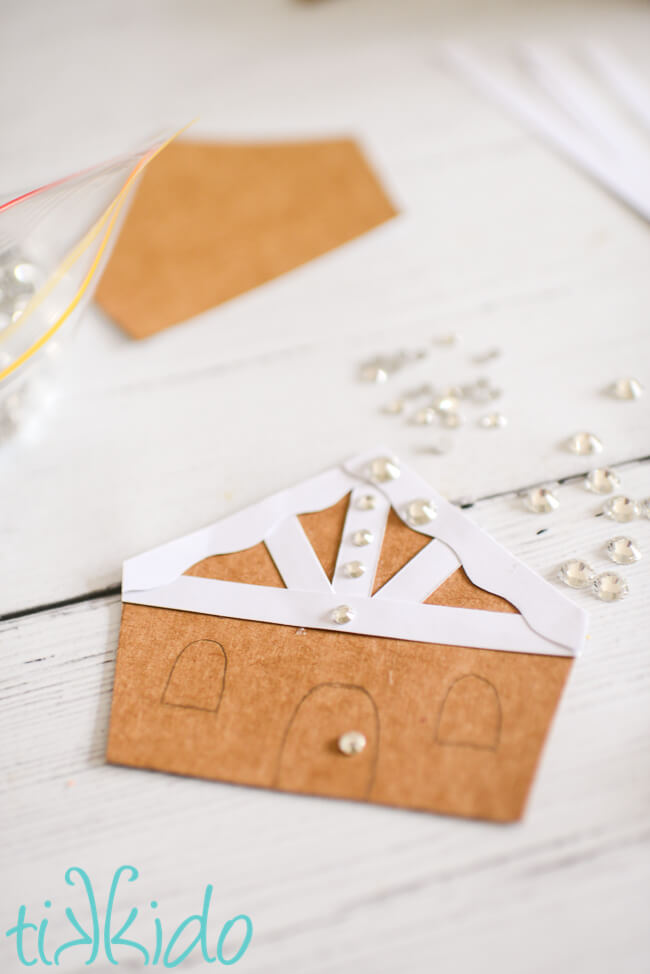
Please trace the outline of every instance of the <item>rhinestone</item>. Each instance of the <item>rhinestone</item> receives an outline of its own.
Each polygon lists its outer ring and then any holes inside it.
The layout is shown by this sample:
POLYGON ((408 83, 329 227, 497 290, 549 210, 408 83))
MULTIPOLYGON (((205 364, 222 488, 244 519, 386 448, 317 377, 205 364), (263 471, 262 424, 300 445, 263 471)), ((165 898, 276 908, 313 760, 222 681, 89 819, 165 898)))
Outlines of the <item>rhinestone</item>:
POLYGON ((447 412, 442 412, 440 415, 442 425, 448 429, 454 429, 460 427, 464 422, 464 417, 459 413, 452 411, 447 412))
POLYGON ((22 262, 15 265, 13 269, 13 275, 17 281, 23 284, 34 284, 36 277, 36 268, 31 264, 26 262, 22 262))
POLYGON ((577 455, 587 455, 602 452, 602 443, 593 433, 580 432, 572 436, 569 440, 567 444, 569 451, 577 455))
POLYGON ((570 559, 562 564, 558 573, 558 579, 570 587, 576 589, 581 589, 586 587, 593 583, 594 577, 594 572, 590 565, 584 561, 579 559, 570 559))
POLYGON ((556 509, 559 505, 559 500, 550 488, 542 487, 530 489, 525 496, 525 503, 529 510, 535 513, 549 513, 556 509))
POLYGON ((459 404, 457 396, 447 394, 436 398, 432 403, 432 408, 439 413, 453 412, 457 409, 459 404))
POLYGON ((438 345, 451 346, 455 345, 460 337, 455 333, 449 333, 449 334, 438 336, 434 339, 434 343, 438 345))
POLYGON ((627 522, 632 520, 638 515, 638 508, 636 502, 630 498, 622 495, 618 495, 606 501, 602 509, 604 514, 609 518, 618 522, 627 522))
POLYGON ((349 605, 340 605, 333 610, 331 614, 332 621, 340 625, 341 625, 351 622, 355 616, 355 612, 349 605))
POLYGON ((650 497, 638 502, 638 508, 639 516, 650 519, 650 497))
POLYGON ((366 566, 360 561, 354 560, 343 564, 343 573, 346 577, 355 579, 360 577, 366 572, 366 566))
POLYGON ((388 457, 377 457, 370 462, 369 469, 370 478, 376 482, 381 483, 390 481, 399 478, 401 472, 398 464, 395 459, 388 457))
POLYGON ((413 417, 413 422, 417 425, 430 425, 434 420, 436 416, 435 410, 430 407, 424 407, 417 410, 413 417))
POLYGON ((368 493, 369 494, 364 494, 359 497, 356 505, 359 510, 374 510, 377 505, 377 499, 376 495, 368 493))
POLYGON ((366 739, 364 734, 358 731, 348 731, 340 736, 337 743, 339 751, 346 756, 353 756, 362 752, 366 746, 366 739))
POLYGON ((384 412, 389 415, 399 415, 404 411, 406 404, 404 399, 397 398, 390 401, 383 408, 384 412))
POLYGON ((366 546, 372 543, 374 539, 373 533, 367 529, 362 529, 354 532, 352 539, 354 545, 359 547, 366 546))
POLYGON ((412 501, 407 505, 405 513, 407 521, 413 526, 419 526, 426 525, 437 516, 437 510, 434 500, 418 498, 412 501))
POLYGON ((382 383, 387 381, 388 377, 388 372, 385 367, 378 363, 368 363, 362 366, 361 366, 359 374, 362 381, 373 383, 382 383))
POLYGON ((607 544, 607 552, 610 559, 617 564, 632 564, 640 560, 641 553, 632 540, 626 537, 620 536, 609 540, 607 544))
POLYGON ((613 572, 606 572, 599 575, 594 581, 593 585, 595 593, 600 600, 611 602, 622 598, 627 595, 629 590, 626 581, 619 575, 613 572))
POLYGON ((484 414, 478 421, 478 425, 485 429, 491 429, 502 428, 507 425, 507 419, 501 412, 493 412, 495 413, 484 414))
POLYGON ((585 478, 585 484, 588 489, 595 493, 604 494, 610 493, 620 486, 620 479, 616 473, 612 470, 607 468, 598 468, 591 471, 585 478))
POLYGON ((307 629, 303 627, 301 627, 295 631, 295 635, 300 636, 307 634, 307 629))
POLYGON ((612 385, 611 390, 614 397, 623 400, 634 400, 639 398, 643 395, 644 389, 640 382, 634 378, 620 378, 612 385))

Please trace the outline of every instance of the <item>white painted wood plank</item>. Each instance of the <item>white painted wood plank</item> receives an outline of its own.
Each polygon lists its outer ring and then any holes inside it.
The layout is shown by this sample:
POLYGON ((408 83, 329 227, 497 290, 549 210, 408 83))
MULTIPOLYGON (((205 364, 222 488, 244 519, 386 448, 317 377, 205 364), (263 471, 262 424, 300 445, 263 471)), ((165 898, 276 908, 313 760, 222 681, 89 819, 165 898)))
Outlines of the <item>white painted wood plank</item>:
MULTIPOLYGON (((205 883, 215 883, 214 925, 243 910, 253 916, 255 935, 245 970, 325 972, 453 971, 458 974, 496 967, 506 974, 541 974, 554 967, 595 973, 643 969, 649 945, 645 904, 650 873, 650 838, 647 821, 650 775, 650 671, 644 626, 650 573, 650 522, 639 521, 625 527, 647 554, 640 563, 625 570, 632 588, 627 601, 609 606, 575 592, 592 613, 591 639, 571 678, 550 737, 524 822, 516 826, 495 826, 332 801, 309 799, 102 766, 120 608, 116 600, 101 600, 16 621, 0 628, 0 772, 3 786, 0 915, 10 917, 20 901, 37 911, 46 895, 53 898, 51 935, 62 940, 63 870, 74 863, 86 867, 104 896, 115 867, 131 861, 142 871, 129 893, 129 903, 143 908, 155 896, 169 925, 199 908, 205 883)), ((574 482, 559 487, 560 509, 546 519, 525 512, 513 496, 475 505, 470 515, 534 567, 547 575, 568 554, 583 554, 603 569, 602 543, 621 528, 592 515, 599 501, 574 482)), ((623 486, 635 496, 647 489, 650 463, 623 469, 623 486)), ((147 923, 138 921, 142 938, 149 936, 147 923)), ((0 941, 0 958, 7 958, 7 941, 0 941)))

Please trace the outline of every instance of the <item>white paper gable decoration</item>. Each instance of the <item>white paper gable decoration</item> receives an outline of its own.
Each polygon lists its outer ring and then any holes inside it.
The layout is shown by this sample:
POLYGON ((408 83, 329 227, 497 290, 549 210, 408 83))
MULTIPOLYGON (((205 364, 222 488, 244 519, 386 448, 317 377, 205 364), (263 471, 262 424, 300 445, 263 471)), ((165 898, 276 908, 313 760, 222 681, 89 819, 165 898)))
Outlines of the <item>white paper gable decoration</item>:
POLYGON ((128 603, 312 629, 326 629, 373 636, 502 651, 574 657, 584 645, 588 615, 563 594, 514 557, 385 448, 354 457, 343 464, 198 531, 124 562, 122 600, 128 603), (287 588, 278 588, 185 575, 188 568, 207 557, 247 549, 264 541, 287 588), (351 497, 332 581, 327 577, 297 517, 329 507, 350 493, 351 497), (372 595, 387 518, 391 507, 409 527, 433 540, 372 595), (473 584, 508 601, 518 610, 518 614, 427 604, 422 602, 461 566, 473 584), (372 463, 390 460, 394 476, 376 476, 372 463), (431 519, 409 516, 416 501, 416 511, 430 502, 431 519), (349 621, 336 621, 336 609, 348 606, 349 621), (347 569, 352 563, 360 563, 357 575, 347 569))

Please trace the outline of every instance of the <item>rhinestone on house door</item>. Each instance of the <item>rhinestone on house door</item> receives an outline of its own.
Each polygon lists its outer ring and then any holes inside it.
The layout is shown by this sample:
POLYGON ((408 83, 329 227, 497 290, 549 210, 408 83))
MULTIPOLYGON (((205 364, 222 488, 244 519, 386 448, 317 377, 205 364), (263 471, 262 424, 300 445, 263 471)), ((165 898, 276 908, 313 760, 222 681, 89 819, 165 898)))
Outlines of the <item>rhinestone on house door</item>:
POLYGON ((638 508, 636 502, 630 498, 622 495, 618 495, 607 500, 603 507, 603 513, 609 518, 618 522, 628 522, 634 519, 638 514, 638 508))
POLYGON ((602 443, 599 438, 592 433, 580 432, 573 435, 569 440, 567 444, 569 451, 577 455, 591 455, 602 451, 602 443))
POLYGON ((338 748, 341 753, 346 756, 353 756, 362 752, 366 746, 366 737, 361 731, 348 731, 339 737, 337 743, 338 748))
POLYGON ((607 468, 596 468, 589 473, 585 478, 585 486, 594 493, 603 494, 611 493, 620 486, 620 479, 616 473, 612 470, 607 468))
POLYGON ((578 559, 570 559, 562 564, 558 573, 558 579, 568 586, 575 589, 582 589, 587 587, 593 583, 595 573, 589 564, 582 560, 578 559))
POLYGON ((607 544, 607 554, 612 561, 618 564, 633 564, 641 559, 641 552, 630 538, 619 536, 609 540, 607 544))
POLYGON ((437 508, 434 501, 429 499, 417 498, 412 501, 407 505, 405 513, 407 522, 415 527, 425 525, 431 522, 437 515, 437 508))
POLYGON ((354 619, 356 613, 349 605, 340 605, 332 610, 331 617, 334 622, 339 625, 343 625, 350 622, 354 619))
POLYGON ((401 473, 398 462, 393 458, 387 457, 377 457, 370 462, 369 467, 369 474, 371 479, 378 483, 383 483, 398 479, 401 473))
POLYGON ((534 513, 550 513, 559 507, 559 500, 550 488, 542 487, 530 489, 525 496, 525 503, 528 509, 534 513))
POLYGON ((610 602, 621 599, 628 594, 629 589, 626 581, 619 575, 613 572, 606 572, 599 575, 594 582, 594 592, 601 600, 610 602))

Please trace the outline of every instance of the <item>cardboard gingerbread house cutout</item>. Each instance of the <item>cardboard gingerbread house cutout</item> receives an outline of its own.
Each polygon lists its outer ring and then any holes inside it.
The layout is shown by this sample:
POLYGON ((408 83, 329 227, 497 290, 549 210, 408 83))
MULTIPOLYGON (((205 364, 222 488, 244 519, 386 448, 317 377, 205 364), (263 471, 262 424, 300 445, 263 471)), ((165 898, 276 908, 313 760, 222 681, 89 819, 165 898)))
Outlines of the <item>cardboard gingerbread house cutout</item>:
POLYGON ((108 748, 110 762, 241 784, 503 821, 520 818, 540 752, 572 663, 585 638, 586 614, 482 531, 467 516, 386 450, 373 450, 194 533, 125 562, 123 577, 123 611, 108 748))

